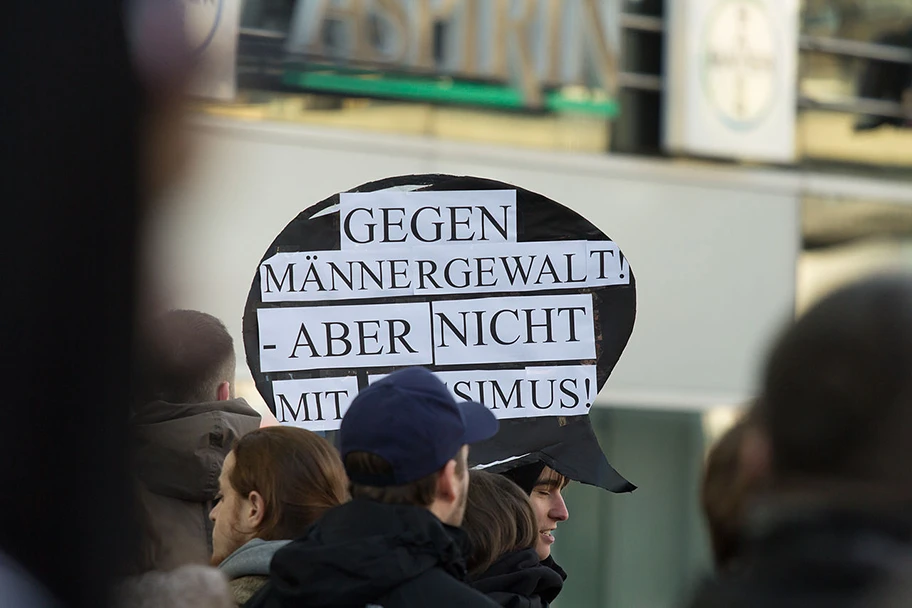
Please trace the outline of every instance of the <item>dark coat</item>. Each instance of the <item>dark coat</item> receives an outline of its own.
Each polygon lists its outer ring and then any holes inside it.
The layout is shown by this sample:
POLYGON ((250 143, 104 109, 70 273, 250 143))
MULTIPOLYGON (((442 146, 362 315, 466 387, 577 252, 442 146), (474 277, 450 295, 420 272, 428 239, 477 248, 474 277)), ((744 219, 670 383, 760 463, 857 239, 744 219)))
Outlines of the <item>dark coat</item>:
POLYGON ((854 511, 815 510, 778 516, 751 529, 747 536, 743 555, 736 570, 705 584, 691 604, 692 608, 853 608, 879 605, 877 600, 897 578, 908 574, 912 555, 912 526, 908 520, 854 511))
POLYGON ((153 537, 156 546, 147 568, 169 570, 186 563, 209 563, 212 551, 212 523, 209 518, 212 502, 219 490, 218 480, 224 459, 237 438, 259 427, 261 417, 242 398, 226 401, 196 404, 174 404, 156 401, 136 409, 132 422, 136 453, 136 466, 140 507, 147 521, 143 522, 153 537))
POLYGON ((462 554, 464 535, 461 530, 443 524, 427 509, 413 506, 384 504, 366 500, 355 500, 330 511, 310 529, 306 536, 280 549, 273 558, 269 584, 245 605, 250 608, 363 608, 369 604, 389 608, 469 608, 473 607, 496 608, 497 604, 464 583, 465 566, 462 554))
POLYGON ((489 597, 505 608, 547 608, 561 591, 566 574, 549 558, 548 563, 540 561, 535 549, 526 549, 505 554, 484 572, 474 577, 470 582, 471 586, 489 597))

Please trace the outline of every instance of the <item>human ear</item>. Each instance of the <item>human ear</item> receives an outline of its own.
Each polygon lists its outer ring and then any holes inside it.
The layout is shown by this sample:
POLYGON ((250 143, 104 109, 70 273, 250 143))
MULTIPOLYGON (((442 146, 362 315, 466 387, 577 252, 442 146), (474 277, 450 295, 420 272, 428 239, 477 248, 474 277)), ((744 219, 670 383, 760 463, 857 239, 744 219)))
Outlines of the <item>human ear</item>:
POLYGON ((230 399, 230 383, 227 381, 223 381, 225 382, 220 383, 217 389, 216 393, 216 397, 217 401, 226 401, 230 399))
POLYGON ((257 530, 262 523, 265 516, 266 505, 262 496, 256 491, 251 491, 247 498, 248 505, 246 511, 246 517, 248 528, 252 531, 257 530))
POLYGON ((456 500, 458 496, 458 490, 457 492, 458 483, 456 471, 457 463, 455 459, 450 459, 438 475, 437 492, 437 498, 448 502, 452 502, 456 500))

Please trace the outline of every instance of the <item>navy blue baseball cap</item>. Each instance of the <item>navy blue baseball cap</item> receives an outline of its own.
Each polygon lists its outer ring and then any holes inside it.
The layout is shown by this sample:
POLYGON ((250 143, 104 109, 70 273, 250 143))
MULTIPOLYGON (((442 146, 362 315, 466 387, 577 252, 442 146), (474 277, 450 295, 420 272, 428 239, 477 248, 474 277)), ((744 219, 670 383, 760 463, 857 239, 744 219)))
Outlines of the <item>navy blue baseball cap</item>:
POLYGON ((366 452, 381 457, 391 465, 392 475, 348 474, 352 482, 377 487, 406 484, 421 479, 441 469, 456 456, 462 446, 489 439, 497 433, 499 424, 495 416, 481 403, 456 401, 444 383, 426 368, 410 367, 393 373, 368 386, 355 397, 343 418, 340 430, 340 450, 343 460, 351 452, 366 452))

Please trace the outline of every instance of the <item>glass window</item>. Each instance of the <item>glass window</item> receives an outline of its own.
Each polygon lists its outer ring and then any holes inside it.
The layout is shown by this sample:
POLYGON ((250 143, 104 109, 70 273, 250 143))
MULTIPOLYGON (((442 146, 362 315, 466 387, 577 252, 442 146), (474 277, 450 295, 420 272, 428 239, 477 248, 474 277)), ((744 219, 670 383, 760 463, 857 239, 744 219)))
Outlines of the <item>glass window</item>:
POLYGON ((912 0, 804 0, 801 21, 802 46, 799 91, 802 101, 798 117, 797 132, 799 156, 807 163, 847 163, 891 167, 899 169, 912 167, 912 65, 912 0))
MULTIPOLYGON (((486 77, 483 69, 467 77, 458 59, 473 53, 476 65, 486 62, 501 38, 494 30, 508 18, 490 8, 496 4, 475 0, 439 4, 428 0, 397 0, 396 6, 408 7, 407 24, 398 30, 388 15, 366 9, 350 32, 351 23, 326 19, 309 40, 319 40, 321 57, 290 53, 285 44, 301 20, 297 0, 249 0, 244 3, 238 55, 239 96, 233 104, 199 104, 203 112, 252 120, 277 120, 553 150, 600 153, 613 149, 656 151, 636 140, 657 138, 658 129, 633 129, 633 125, 659 125, 661 105, 655 91, 655 104, 644 103, 640 89, 621 89, 616 100, 588 81, 586 86, 542 85, 547 110, 530 112, 520 91, 500 67, 501 79, 486 77), (333 64, 325 59, 349 47, 355 34, 370 43, 370 53, 394 53, 398 43, 410 53, 427 53, 427 72, 403 71, 400 63, 333 64), (422 24, 414 11, 432 6, 450 12, 422 24)), ((912 165, 912 0, 802 0, 800 21, 799 106, 796 133, 797 157, 801 166, 843 171, 848 167, 869 174, 875 166, 909 178, 912 165)), ((527 30, 528 50, 538 75, 559 71, 592 71, 578 47, 583 6, 598 6, 605 45, 622 71, 644 78, 654 69, 642 66, 641 50, 627 40, 653 17, 662 17, 662 3, 657 0, 582 0, 559 3, 529 0, 510 4, 515 19, 517 7, 535 7, 527 30), (560 6, 560 20, 549 21, 547 6, 560 6), (638 24, 621 36, 621 21, 638 24)))

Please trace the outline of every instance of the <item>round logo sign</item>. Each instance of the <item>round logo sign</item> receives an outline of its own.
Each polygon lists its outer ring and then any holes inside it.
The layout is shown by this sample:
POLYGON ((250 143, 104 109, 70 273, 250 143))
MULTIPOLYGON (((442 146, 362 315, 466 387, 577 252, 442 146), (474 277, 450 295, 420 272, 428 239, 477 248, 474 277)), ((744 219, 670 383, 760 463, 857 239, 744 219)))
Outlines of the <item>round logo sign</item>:
POLYGON ((765 6, 755 0, 722 0, 710 13, 702 39, 701 62, 703 69, 703 87, 708 100, 722 120, 730 127, 743 130, 754 128, 764 120, 774 102, 777 84, 777 40, 774 23, 765 6))

